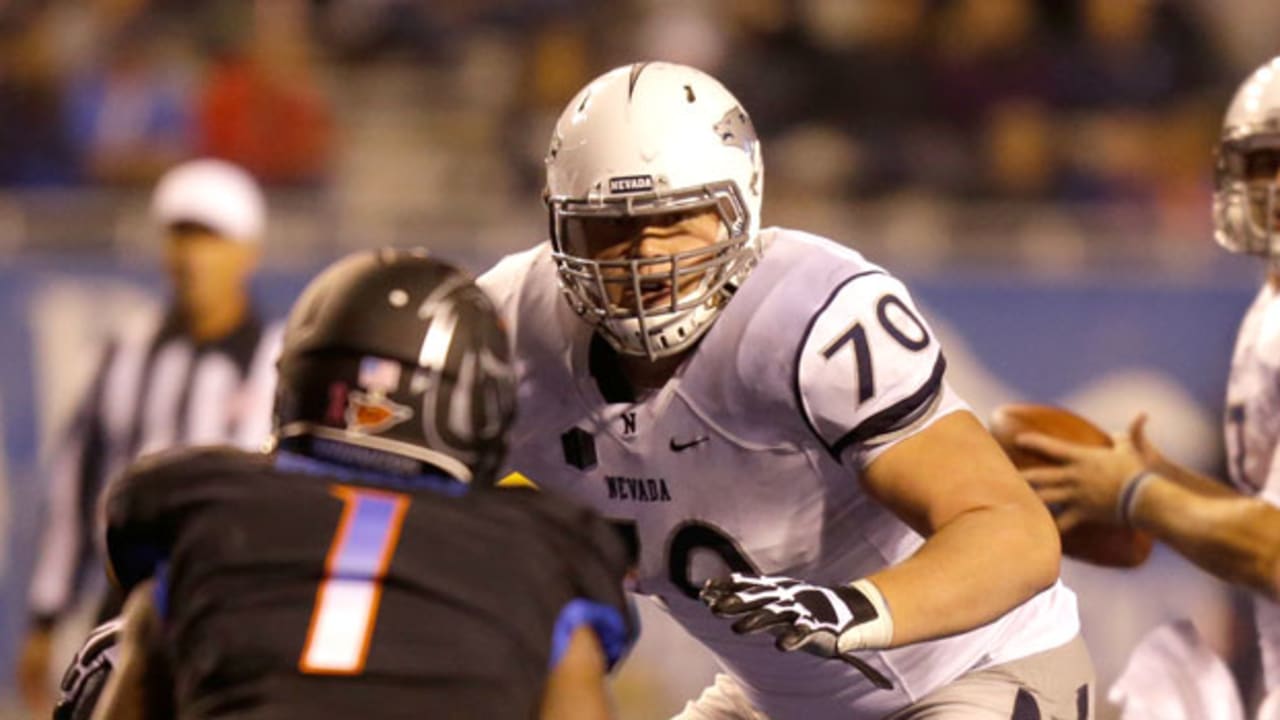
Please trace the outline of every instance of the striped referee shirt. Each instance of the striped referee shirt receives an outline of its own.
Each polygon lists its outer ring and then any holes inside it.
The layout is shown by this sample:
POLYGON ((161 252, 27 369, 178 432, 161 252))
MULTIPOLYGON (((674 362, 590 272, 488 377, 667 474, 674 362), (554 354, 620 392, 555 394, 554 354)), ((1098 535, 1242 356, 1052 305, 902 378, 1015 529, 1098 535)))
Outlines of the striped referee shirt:
POLYGON ((36 621, 50 622, 74 606, 91 567, 99 568, 97 501, 106 482, 124 469, 133 459, 148 453, 184 445, 229 444, 248 449, 260 449, 270 435, 276 364, 283 327, 278 324, 267 325, 253 312, 225 338, 199 343, 186 334, 175 312, 146 324, 121 331, 108 343, 91 385, 77 408, 63 443, 55 450, 49 478, 49 512, 30 589, 29 605, 36 621))

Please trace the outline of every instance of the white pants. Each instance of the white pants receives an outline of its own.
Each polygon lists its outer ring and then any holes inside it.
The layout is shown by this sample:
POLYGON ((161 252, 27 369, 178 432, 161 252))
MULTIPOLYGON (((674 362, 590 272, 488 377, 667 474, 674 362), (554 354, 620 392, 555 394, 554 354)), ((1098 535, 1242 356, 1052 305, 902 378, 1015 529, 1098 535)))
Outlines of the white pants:
MULTIPOLYGON (((1083 641, 1079 636, 1065 645, 1017 660, 968 673, 928 694, 909 706, 889 716, 886 720, 1091 720, 1094 716, 1094 677, 1092 664, 1083 641)), ((734 679, 723 672, 696 700, 688 702, 674 720, 769 720, 764 714, 755 709, 734 679)))

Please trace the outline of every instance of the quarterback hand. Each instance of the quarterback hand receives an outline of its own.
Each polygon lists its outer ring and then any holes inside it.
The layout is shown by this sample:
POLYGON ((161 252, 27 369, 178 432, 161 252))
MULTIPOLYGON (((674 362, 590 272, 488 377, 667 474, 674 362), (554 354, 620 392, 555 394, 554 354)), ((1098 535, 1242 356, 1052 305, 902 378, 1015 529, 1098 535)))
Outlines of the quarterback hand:
POLYGON ((832 587, 814 585, 788 577, 747 575, 735 572, 727 579, 711 579, 705 585, 699 596, 717 616, 738 617, 731 630, 740 634, 766 631, 776 636, 775 647, 784 652, 800 650, 822 657, 842 660, 856 667, 878 687, 889 690, 894 686, 885 676, 853 654, 854 650, 887 647, 892 635, 892 624, 878 591, 866 580, 848 586, 832 587))
POLYGON ((1050 458, 1055 465, 1024 469, 1020 473, 1046 504, 1055 508, 1055 518, 1061 531, 1068 531, 1083 521, 1124 524, 1125 487, 1161 456, 1144 434, 1146 415, 1139 415, 1132 423, 1128 432, 1114 435, 1111 448, 1081 445, 1035 433, 1020 434, 1015 441, 1018 445, 1050 458))

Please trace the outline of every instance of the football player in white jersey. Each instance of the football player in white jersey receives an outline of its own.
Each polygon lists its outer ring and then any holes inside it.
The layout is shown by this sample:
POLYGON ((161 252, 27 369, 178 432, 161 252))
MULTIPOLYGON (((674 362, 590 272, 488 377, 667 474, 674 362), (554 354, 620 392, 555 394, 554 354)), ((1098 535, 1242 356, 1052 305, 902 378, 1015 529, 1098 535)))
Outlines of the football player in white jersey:
POLYGON ((1267 262, 1267 277, 1241 324, 1229 375, 1224 427, 1231 485, 1199 474, 1166 458, 1144 433, 1146 417, 1140 414, 1110 450, 1088 449, 1030 433, 1018 441, 1064 462, 1061 466, 1026 471, 1043 500, 1063 506, 1057 522, 1065 530, 1084 520, 1129 524, 1146 530, 1210 573, 1257 592, 1256 609, 1267 689, 1280 690, 1280 512, 1280 335, 1280 60, 1279 56, 1259 68, 1240 86, 1226 113, 1218 154, 1214 201, 1215 240, 1229 251, 1260 256, 1267 262))
POLYGON ((495 297, 514 337, 521 413, 511 439, 511 467, 547 490, 570 494, 615 519, 636 543, 635 591, 650 596, 715 655, 726 672, 682 713, 682 718, 1088 718, 1093 671, 1079 634, 1075 597, 1058 579, 1060 550, 1052 519, 972 413, 946 384, 944 353, 901 282, 852 250, 826 239, 792 230, 759 227, 763 173, 759 144, 745 109, 716 79, 689 67, 655 62, 620 67, 592 81, 570 102, 556 125, 546 160, 551 241, 504 259, 478 281, 495 297))

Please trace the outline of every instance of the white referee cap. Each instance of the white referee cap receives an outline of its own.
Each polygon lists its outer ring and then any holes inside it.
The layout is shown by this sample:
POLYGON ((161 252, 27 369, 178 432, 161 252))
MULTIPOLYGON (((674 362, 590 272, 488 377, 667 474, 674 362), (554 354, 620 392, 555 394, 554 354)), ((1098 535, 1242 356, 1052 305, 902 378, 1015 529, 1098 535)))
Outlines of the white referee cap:
POLYGON ((265 225, 265 203, 262 191, 250 174, 236 165, 218 159, 197 159, 180 164, 167 171, 157 183, 152 199, 151 211, 154 220, 164 227, 181 222, 193 222, 204 226, 230 240, 255 244, 261 239, 265 225))

